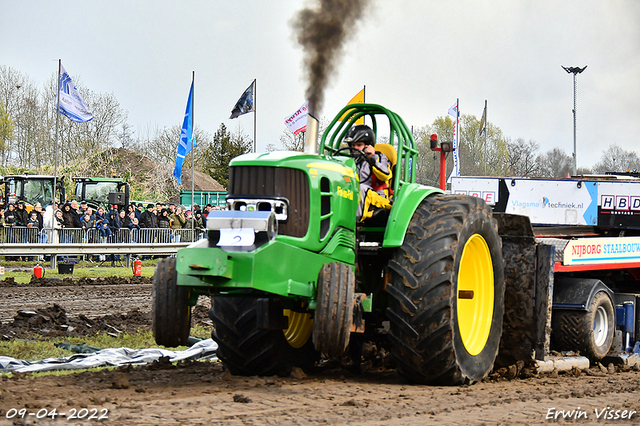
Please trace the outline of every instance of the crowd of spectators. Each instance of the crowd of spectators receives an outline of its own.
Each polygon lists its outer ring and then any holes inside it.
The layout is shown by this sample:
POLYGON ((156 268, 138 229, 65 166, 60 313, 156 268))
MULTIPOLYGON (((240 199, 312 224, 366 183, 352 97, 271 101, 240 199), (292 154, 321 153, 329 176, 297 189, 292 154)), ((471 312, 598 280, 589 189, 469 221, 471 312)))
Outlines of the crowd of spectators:
POLYGON ((44 224, 43 219, 43 212, 41 204, 37 203, 30 213, 27 212, 26 205, 23 201, 16 204, 12 202, 8 204, 5 209, 0 209, 0 226, 5 227, 9 227, 18 226, 42 229, 44 224))
MULTIPOLYGON (((121 229, 137 230, 146 228, 157 229, 167 228, 173 231, 181 229, 193 229, 199 234, 205 230, 205 219, 210 210, 216 210, 220 208, 208 204, 201 209, 199 205, 193 205, 193 212, 181 205, 156 203, 148 203, 145 210, 143 203, 133 203, 120 210, 117 205, 112 205, 108 212, 101 205, 94 211, 85 201, 79 202, 75 200, 60 204, 51 202, 44 210, 38 202, 29 213, 24 202, 8 203, 4 209, 0 207, 0 243, 80 243, 86 230, 94 230, 94 232, 85 234, 89 237, 89 242, 181 242, 181 233, 151 232, 142 241, 134 239, 133 233, 120 234, 121 229), (117 238, 109 239, 112 235, 117 238), (70 231, 61 231, 66 228, 70 231), (31 229, 27 232, 24 228, 31 229)), ((32 260, 32 257, 6 257, 7 260, 32 260)), ((119 256, 110 255, 112 260, 118 260, 119 256)), ((100 255, 98 260, 105 260, 105 255, 100 255)))
POLYGON ((31 212, 27 213, 25 202, 9 203, 5 209, 0 209, 0 226, 5 227, 21 226, 41 229, 61 229, 65 228, 82 229, 96 229, 101 237, 108 237, 123 228, 132 229, 152 228, 189 229, 194 229, 200 232, 205 228, 205 218, 210 210, 216 210, 220 208, 207 204, 203 209, 198 205, 193 206, 193 212, 183 206, 174 204, 150 203, 145 206, 141 203, 132 203, 124 209, 119 209, 117 205, 113 205, 108 212, 101 206, 94 211, 85 201, 72 200, 61 205, 57 203, 48 205, 43 211, 42 204, 37 203, 31 212))

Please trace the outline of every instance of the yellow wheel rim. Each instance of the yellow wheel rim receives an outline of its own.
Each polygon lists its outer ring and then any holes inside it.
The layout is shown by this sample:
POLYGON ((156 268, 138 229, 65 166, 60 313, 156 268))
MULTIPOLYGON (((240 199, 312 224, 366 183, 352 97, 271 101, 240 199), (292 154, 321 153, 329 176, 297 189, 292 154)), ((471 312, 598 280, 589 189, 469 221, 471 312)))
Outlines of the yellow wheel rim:
POLYGON ((294 348, 300 348, 307 342, 313 331, 313 319, 311 315, 307 313, 300 313, 285 309, 282 313, 289 318, 289 327, 283 331, 286 339, 290 346, 294 348))
POLYGON ((494 281, 492 261, 488 245, 483 237, 475 233, 466 243, 462 254, 458 274, 457 310, 458 326, 463 345, 470 355, 475 356, 481 353, 485 346, 489 336, 492 323, 494 300, 494 281))

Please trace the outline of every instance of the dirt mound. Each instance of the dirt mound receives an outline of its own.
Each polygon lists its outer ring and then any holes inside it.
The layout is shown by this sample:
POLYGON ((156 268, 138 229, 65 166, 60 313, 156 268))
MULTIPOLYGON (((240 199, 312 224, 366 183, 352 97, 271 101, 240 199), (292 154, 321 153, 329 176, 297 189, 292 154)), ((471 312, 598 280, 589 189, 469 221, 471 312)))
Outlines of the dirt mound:
POLYGON ((130 178, 145 176, 151 171, 156 168, 156 164, 148 158, 142 155, 123 148, 111 148, 95 155, 91 158, 86 160, 78 165, 78 172, 87 172, 83 175, 89 176, 115 177, 132 177, 130 178))
MULTIPOLYGON (((179 191, 190 191, 192 186, 192 172, 190 168, 183 168, 181 179, 182 184, 178 185, 172 174, 173 166, 161 165, 138 153, 122 148, 110 148, 87 159, 81 161, 74 166, 73 175, 78 176, 107 177, 121 177, 130 183, 132 193, 143 199, 157 199, 164 202, 166 196, 170 202, 179 203, 179 191)), ((225 191, 224 187, 207 174, 199 171, 194 171, 194 189, 206 191, 225 191)))
MULTIPOLYGON (((121 314, 108 314, 94 318, 90 318, 83 314, 73 317, 68 316, 66 309, 58 304, 53 304, 42 308, 31 310, 20 310, 14 317, 12 322, 0 325, 0 337, 4 340, 12 340, 18 338, 28 338, 36 335, 48 337, 82 337, 90 334, 103 333, 115 336, 125 332, 131 334, 151 329, 151 314, 135 308, 121 314)), ((211 322, 208 318, 207 314, 209 307, 205 305, 197 305, 193 308, 192 325, 198 324, 207 327, 211 327, 211 322)))
MULTIPOLYGON (((135 181, 139 178, 143 178, 154 172, 157 168, 157 164, 145 156, 123 148, 110 148, 101 153, 95 155, 91 160, 91 172, 90 176, 102 176, 109 177, 113 176, 122 177, 128 177, 130 181, 135 181)), ((194 171, 195 190, 203 190, 222 191, 226 189, 210 176, 199 171, 194 171)), ((190 168, 183 168, 182 172, 180 190, 191 190, 191 175, 192 173, 190 168)))
POLYGON ((12 277, 8 277, 3 280, 0 280, 0 287, 14 287, 17 285, 14 278, 12 277))
POLYGON ((48 337, 80 337, 97 333, 105 333, 117 336, 122 332, 133 333, 150 328, 151 324, 150 314, 134 309, 124 314, 116 315, 110 314, 91 319, 82 314, 77 317, 69 318, 64 308, 57 303, 43 308, 32 310, 22 310, 17 313, 11 323, 0 326, 0 334, 4 340, 10 340, 22 337, 29 337, 35 334, 48 337))
MULTIPOLYGON (((204 173, 198 171, 194 171, 194 190, 215 191, 225 191, 226 189, 214 179, 210 176, 204 173)), ((181 179, 182 184, 179 186, 180 190, 187 191, 191 191, 191 170, 183 169, 181 179)))
POLYGON ((191 313, 192 320, 192 324, 199 324, 207 326, 212 326, 212 323, 208 316, 208 312, 210 308, 210 304, 198 304, 192 308, 192 315, 191 313))
POLYGON ((107 285, 130 284, 151 284, 153 278, 136 276, 128 277, 115 277, 93 278, 84 277, 78 278, 36 278, 32 276, 31 281, 27 284, 19 284, 15 282, 14 278, 10 277, 0 281, 0 287, 18 287, 22 285, 32 287, 46 287, 69 286, 94 286, 107 285))
POLYGON ((105 277, 91 278, 87 277, 73 278, 50 278, 40 278, 40 279, 33 277, 28 285, 32 287, 45 287, 68 286, 94 286, 107 285, 130 284, 151 284, 152 278, 148 277, 134 276, 129 277, 105 277))

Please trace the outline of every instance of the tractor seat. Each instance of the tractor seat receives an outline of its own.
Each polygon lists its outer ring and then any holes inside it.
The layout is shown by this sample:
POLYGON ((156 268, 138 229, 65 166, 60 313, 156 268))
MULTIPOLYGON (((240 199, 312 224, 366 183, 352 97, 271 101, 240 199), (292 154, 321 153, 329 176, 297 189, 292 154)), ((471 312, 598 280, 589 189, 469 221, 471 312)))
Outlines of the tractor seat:
POLYGON ((397 162, 397 153, 393 145, 387 144, 376 144, 375 147, 376 151, 378 151, 384 154, 390 161, 392 165, 394 168, 397 162))
MULTIPOLYGON (((373 216, 364 222, 366 227, 382 227, 386 226, 390 211, 385 209, 378 209, 374 211, 373 216)), ((395 166, 397 162, 397 153, 392 144, 375 144, 375 150, 384 154, 390 160, 392 173, 395 172, 395 166)), ((392 177, 387 184, 391 189, 393 186, 393 179, 396 177, 392 175, 392 177)), ((388 195, 389 202, 393 202, 393 196, 390 192, 388 195)))
MULTIPOLYGON (((391 168, 392 174, 391 178, 387 184, 389 188, 393 188, 393 182, 396 177, 394 174, 395 172, 395 168, 397 161, 397 153, 393 145, 389 144, 376 144, 375 147, 376 151, 384 154, 389 160, 391 164, 391 168)), ((389 201, 392 202, 393 200, 393 194, 391 190, 388 195, 389 201)))

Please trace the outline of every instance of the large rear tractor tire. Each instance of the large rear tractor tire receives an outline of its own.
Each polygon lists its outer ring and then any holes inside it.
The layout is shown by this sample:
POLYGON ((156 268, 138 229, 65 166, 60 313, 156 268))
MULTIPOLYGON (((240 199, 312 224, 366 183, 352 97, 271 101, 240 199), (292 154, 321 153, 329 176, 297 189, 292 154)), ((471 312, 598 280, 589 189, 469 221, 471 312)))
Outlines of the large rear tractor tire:
POLYGON ((403 243, 389 263, 393 278, 386 288, 391 300, 387 311, 391 325, 389 334, 393 345, 392 353, 397 361, 399 374, 410 382, 426 384, 455 385, 479 381, 492 370, 500 342, 504 309, 504 281, 501 242, 496 223, 488 206, 479 197, 438 195, 424 199, 413 215, 403 243))
POLYGON ((312 367, 320 355, 314 350, 311 337, 314 322, 309 313, 301 313, 285 310, 284 314, 288 317, 289 327, 283 330, 265 330, 257 328, 257 298, 242 298, 213 297, 209 316, 214 324, 213 338, 218 344, 217 356, 234 375, 252 376, 250 375, 267 376, 276 375, 285 376, 289 374, 293 366, 304 368, 312 367))
POLYGON ((605 357, 609 351, 613 342, 615 323, 613 305, 608 295, 604 292, 598 292, 594 297, 587 311, 567 310, 554 310, 552 318, 553 339, 557 350, 571 350, 578 351, 588 357, 593 361, 598 361, 605 357))
POLYGON ((189 289, 177 285, 176 281, 177 275, 175 258, 164 258, 157 263, 154 274, 152 286, 152 328, 154 337, 157 344, 169 347, 174 347, 187 344, 187 340, 189 336, 191 323, 191 308, 188 303, 189 295, 189 289))

